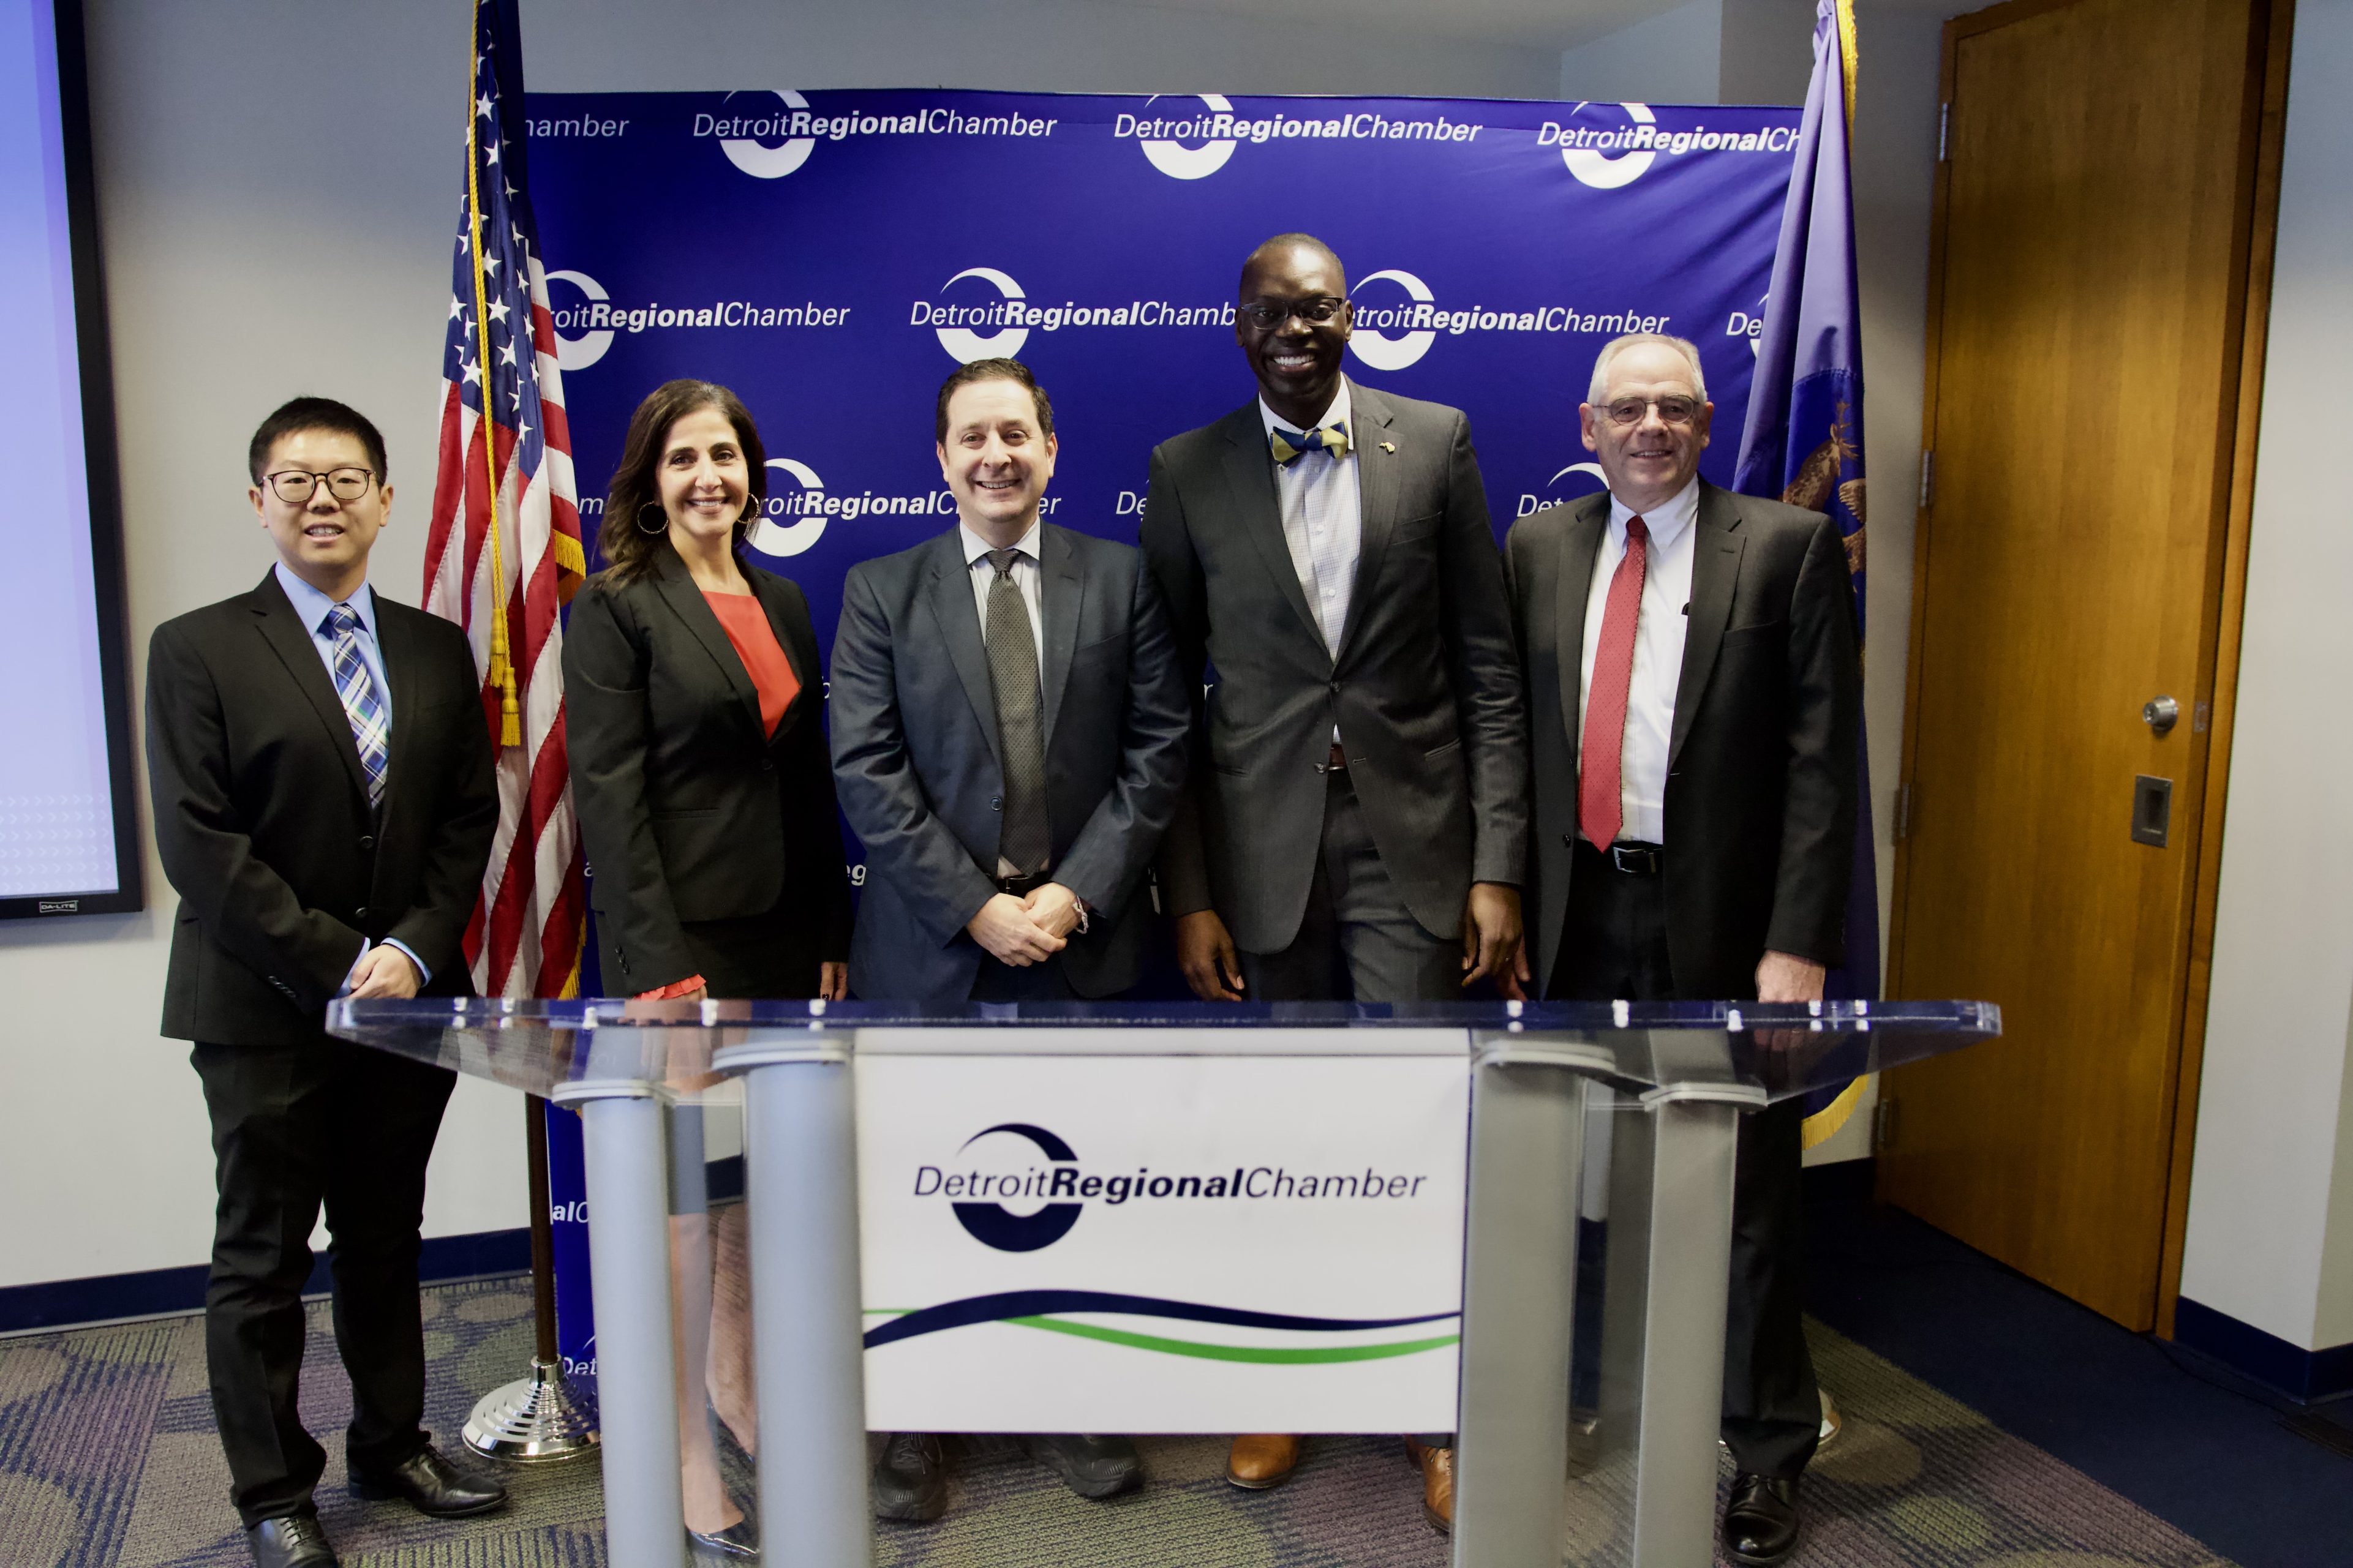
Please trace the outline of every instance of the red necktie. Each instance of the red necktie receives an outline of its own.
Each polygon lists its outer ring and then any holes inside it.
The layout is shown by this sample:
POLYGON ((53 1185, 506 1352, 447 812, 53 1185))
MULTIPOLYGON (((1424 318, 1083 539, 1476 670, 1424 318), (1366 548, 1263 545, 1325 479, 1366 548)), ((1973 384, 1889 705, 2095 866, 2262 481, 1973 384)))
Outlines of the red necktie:
POLYGON ((1622 750, 1639 612, 1647 567, 1647 527, 1639 515, 1629 519, 1625 552, 1610 580, 1588 697, 1581 753, 1578 821, 1582 836, 1597 848, 1607 851, 1622 826, 1622 750))

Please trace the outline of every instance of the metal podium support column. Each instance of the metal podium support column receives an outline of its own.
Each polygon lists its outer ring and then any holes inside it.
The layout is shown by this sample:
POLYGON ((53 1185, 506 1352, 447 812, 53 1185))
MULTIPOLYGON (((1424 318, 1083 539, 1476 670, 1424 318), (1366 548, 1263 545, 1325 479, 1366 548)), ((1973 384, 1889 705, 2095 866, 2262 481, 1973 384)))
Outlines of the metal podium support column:
POLYGON ((1637 1466, 1633 1568, 1704 1568, 1715 1562, 1717 1447, 1723 1386, 1736 1146, 1740 1116, 1767 1103, 1763 1089, 1723 1080, 1666 1084, 1641 1096, 1653 1120, 1654 1138, 1637 1466))
POLYGON ((870 1568, 872 1552, 867 1474, 854 1087, 847 1044, 821 1037, 780 1033, 721 1050, 712 1060, 715 1069, 744 1075, 746 1183, 759 1434, 758 1482, 763 1558, 793 1568, 870 1568))
POLYGON ((662 1100, 643 1081, 587 1080, 560 1086, 553 1098, 581 1110, 591 1232, 591 1287, 596 1319, 597 1381, 608 1560, 636 1568, 685 1568, 685 1542, 671 1303, 668 1210, 669 1177, 662 1100))
POLYGON ((1578 1203, 1588 1072, 1608 1068, 1609 1056, 1567 1045, 1506 1038, 1481 1043, 1474 1052, 1452 1563, 1455 1568, 1517 1568, 1558 1563, 1566 1527, 1565 1491, 1578 1203))

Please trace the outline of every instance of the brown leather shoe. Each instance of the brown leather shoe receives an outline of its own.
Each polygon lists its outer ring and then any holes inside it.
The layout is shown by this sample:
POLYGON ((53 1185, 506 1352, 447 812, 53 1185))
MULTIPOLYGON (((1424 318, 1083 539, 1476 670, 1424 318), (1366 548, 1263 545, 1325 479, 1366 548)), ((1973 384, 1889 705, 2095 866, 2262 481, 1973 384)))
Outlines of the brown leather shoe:
POLYGON ((1231 1485, 1247 1489, 1267 1489, 1280 1485, 1289 1478, 1298 1463, 1303 1441, 1298 1435, 1238 1435, 1232 1441, 1227 1476, 1231 1485))
POLYGON ((1421 1471, 1424 1481, 1423 1514, 1427 1522, 1441 1534, 1451 1534, 1454 1486, 1453 1468, 1454 1455, 1453 1448, 1428 1447, 1409 1436, 1406 1440, 1408 1458, 1421 1471))

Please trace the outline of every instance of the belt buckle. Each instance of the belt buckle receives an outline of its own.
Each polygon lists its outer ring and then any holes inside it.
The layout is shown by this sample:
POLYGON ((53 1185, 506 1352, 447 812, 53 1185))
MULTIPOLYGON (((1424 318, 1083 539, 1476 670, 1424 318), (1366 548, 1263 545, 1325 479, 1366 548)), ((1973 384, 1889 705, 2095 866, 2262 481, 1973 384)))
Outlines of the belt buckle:
POLYGON ((1613 845, 1609 851, 1614 868, 1624 874, 1653 876, 1659 873, 1659 857, 1657 849, 1626 845, 1613 845))

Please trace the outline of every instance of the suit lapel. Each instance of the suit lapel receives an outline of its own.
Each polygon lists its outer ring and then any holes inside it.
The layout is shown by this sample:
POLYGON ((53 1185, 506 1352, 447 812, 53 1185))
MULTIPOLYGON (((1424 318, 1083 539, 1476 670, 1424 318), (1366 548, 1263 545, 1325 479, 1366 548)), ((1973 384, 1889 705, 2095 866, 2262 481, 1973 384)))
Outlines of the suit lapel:
MULTIPOLYGON (((251 599, 261 635, 329 732, 351 781, 363 801, 366 799, 366 781, 348 718, 310 634, 272 572, 265 577, 251 599)), ((397 732, 397 707, 394 723, 397 732)))
POLYGON ((1562 532, 1555 624, 1557 629, 1556 657, 1565 735, 1572 754, 1577 751, 1583 684, 1582 657, 1585 623, 1594 570, 1609 509, 1609 492, 1604 490, 1577 503, 1562 532))
POLYGON ((1693 585, 1683 662, 1679 675, 1668 762, 1672 773, 1700 706, 1729 617, 1745 545, 1737 504, 1728 493, 1703 481, 1694 541, 1693 585))
POLYGON ((1257 405, 1255 400, 1223 421, 1228 444, 1224 468, 1240 525, 1258 549, 1270 577, 1275 581, 1304 628, 1321 648, 1324 637, 1305 596, 1283 532, 1278 490, 1257 405))
POLYGON ((1085 588, 1070 539, 1057 527, 1040 527, 1041 611, 1045 645, 1042 650, 1043 735, 1050 747, 1075 651, 1085 588))
POLYGON ((959 531, 952 531, 935 539, 929 566, 931 579, 926 596, 991 756, 997 756, 998 744, 993 686, 967 563, 962 558, 959 531))
MULTIPOLYGON (((805 650, 797 647, 797 639, 783 616, 784 593, 780 578, 759 568, 744 567, 778 645, 795 678, 797 693, 780 720, 775 737, 763 737, 772 742, 782 739, 795 725, 805 708, 802 697, 817 689, 816 672, 806 666, 805 650)), ((754 703, 756 713, 757 697, 755 686, 754 703)))
POLYGON ((1382 448, 1369 432, 1391 426, 1395 412, 1378 394, 1350 380, 1351 449, 1356 454, 1360 518, 1359 561, 1352 590, 1348 617, 1338 643, 1340 658, 1346 657, 1358 627, 1366 621, 1370 585, 1377 582, 1382 560, 1396 526, 1400 479, 1398 465, 1401 454, 1382 448))
POLYGON ((659 595, 706 650, 717 667, 757 736, 765 739, 760 717, 757 689, 717 617, 692 580, 689 567, 665 542, 658 553, 653 577, 659 595))
POLYGON ((416 725, 413 721, 421 699, 416 684, 415 647, 406 620, 386 613, 389 607, 380 595, 373 595, 377 643, 385 672, 391 722, 386 758, 385 801, 388 809, 394 792, 400 790, 407 773, 405 763, 415 750, 416 725))

